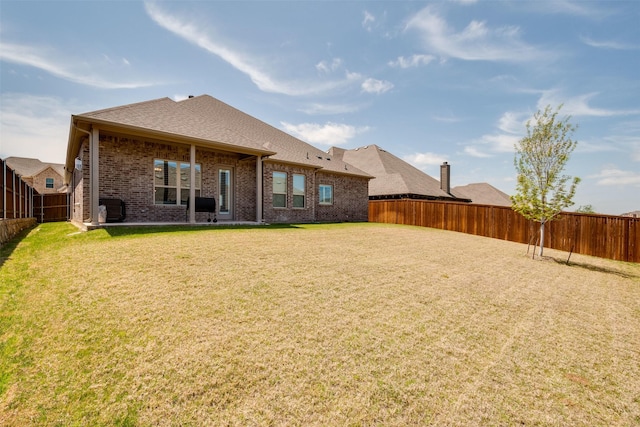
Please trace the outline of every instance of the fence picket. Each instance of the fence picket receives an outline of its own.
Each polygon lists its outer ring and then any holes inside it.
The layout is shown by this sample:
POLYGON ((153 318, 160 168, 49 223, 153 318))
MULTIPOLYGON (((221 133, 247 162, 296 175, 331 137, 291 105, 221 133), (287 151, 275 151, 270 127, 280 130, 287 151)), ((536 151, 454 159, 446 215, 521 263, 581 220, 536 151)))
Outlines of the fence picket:
MULTIPOLYGON (((508 207, 409 199, 399 200, 369 200, 369 222, 375 222, 414 225, 448 230, 528 244, 533 233, 537 233, 538 224, 528 220, 508 207)), ((599 257, 631 262, 640 262, 640 218, 585 214, 564 212, 558 220, 548 223, 545 229, 545 247, 599 257)))

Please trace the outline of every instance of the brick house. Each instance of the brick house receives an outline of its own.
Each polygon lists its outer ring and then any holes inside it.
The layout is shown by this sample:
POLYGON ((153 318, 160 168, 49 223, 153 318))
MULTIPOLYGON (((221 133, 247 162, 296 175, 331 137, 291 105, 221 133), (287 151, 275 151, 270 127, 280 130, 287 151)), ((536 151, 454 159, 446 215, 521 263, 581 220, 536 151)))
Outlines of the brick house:
POLYGON ((38 159, 17 157, 9 157, 5 160, 8 166, 21 176, 22 180, 32 187, 38 194, 44 194, 57 193, 63 190, 63 185, 64 165, 60 164, 43 162, 38 159))
POLYGON ((160 222, 193 223, 207 221, 209 213, 196 211, 194 204, 187 205, 187 201, 200 197, 215 198, 217 205, 217 220, 291 223, 295 222, 366 221, 368 217, 368 182, 371 176, 357 168, 228 105, 208 95, 202 95, 177 102, 164 98, 71 116, 64 180, 71 194, 71 220, 77 223, 99 224, 100 199, 118 199, 123 201, 126 211, 125 222, 139 223, 160 222))
POLYGON ((450 165, 445 162, 440 169, 441 175, 439 181, 408 163, 376 145, 370 145, 348 150, 336 147, 330 148, 328 152, 332 155, 368 173, 374 177, 369 183, 369 200, 401 199, 405 198, 463 202, 467 203, 471 201, 463 195, 459 195, 450 189, 450 165))

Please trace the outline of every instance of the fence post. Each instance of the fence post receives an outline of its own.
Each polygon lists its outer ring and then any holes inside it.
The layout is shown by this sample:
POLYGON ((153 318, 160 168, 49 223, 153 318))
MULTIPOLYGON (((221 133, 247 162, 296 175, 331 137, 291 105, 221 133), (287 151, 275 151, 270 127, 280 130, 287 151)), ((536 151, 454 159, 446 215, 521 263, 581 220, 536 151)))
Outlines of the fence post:
POLYGON ((40 207, 41 205, 40 222, 40 223, 44 223, 44 196, 45 195, 41 194, 40 207))
POLYGON ((3 167, 2 177, 3 187, 3 213, 2 217, 3 219, 7 219, 7 212, 6 214, 7 209, 6 202, 7 198, 6 197, 7 189, 6 170, 7 166, 5 161, 2 161, 3 167))

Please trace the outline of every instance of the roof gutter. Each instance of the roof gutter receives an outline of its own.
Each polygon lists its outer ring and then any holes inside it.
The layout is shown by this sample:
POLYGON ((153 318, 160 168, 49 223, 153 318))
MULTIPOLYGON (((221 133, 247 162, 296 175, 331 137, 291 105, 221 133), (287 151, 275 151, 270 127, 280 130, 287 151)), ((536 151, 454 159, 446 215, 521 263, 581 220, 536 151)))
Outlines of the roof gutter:
POLYGON ((71 125, 71 129, 73 132, 69 139, 69 144, 67 153, 67 157, 65 165, 64 170, 65 171, 63 184, 68 186, 71 181, 72 175, 75 168, 75 163, 70 163, 72 162, 71 158, 75 159, 77 152, 73 153, 75 145, 73 143, 75 139, 75 131, 79 131, 88 135, 90 143, 91 143, 92 136, 91 132, 83 129, 77 126, 72 117, 71 125))

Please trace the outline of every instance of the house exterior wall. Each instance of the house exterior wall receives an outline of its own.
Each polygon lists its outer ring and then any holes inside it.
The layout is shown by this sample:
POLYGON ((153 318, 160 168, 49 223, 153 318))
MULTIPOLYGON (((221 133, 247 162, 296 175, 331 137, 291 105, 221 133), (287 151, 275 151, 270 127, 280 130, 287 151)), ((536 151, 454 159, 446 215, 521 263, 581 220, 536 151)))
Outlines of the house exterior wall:
POLYGON ((278 163, 265 162, 263 166, 263 198, 264 202, 263 211, 263 217, 265 222, 272 223, 303 223, 315 221, 314 208, 314 175, 315 169, 278 163), (286 207, 273 207, 273 172, 282 172, 287 173, 287 188, 286 207), (305 175, 305 208, 293 208, 293 174, 305 175))
MULTIPOLYGON (((313 168, 266 161, 263 165, 263 218, 265 222, 283 223, 368 221, 368 179, 322 172, 313 168), (287 208, 273 208, 273 171, 287 172, 287 208), (293 208, 293 174, 305 175, 305 208, 293 208), (319 183, 333 185, 334 204, 330 206, 319 205, 318 188, 319 183)), ((154 200, 154 159, 185 162, 190 162, 190 146, 147 140, 143 138, 112 135, 101 131, 99 145, 99 198, 119 198, 125 201, 126 215, 125 222, 187 222, 186 205, 155 205, 154 200)), ((232 202, 234 215, 233 219, 237 221, 256 221, 256 157, 242 158, 239 154, 196 148, 196 163, 201 164, 201 197, 218 197, 218 167, 233 168, 232 202)), ((74 171, 72 186, 72 219, 77 222, 86 222, 90 217, 90 166, 89 144, 85 140, 78 155, 82 162, 82 169, 74 171)), ((207 212, 196 213, 196 222, 205 222, 209 216, 207 212)))
MULTIPOLYGON (((190 162, 190 146, 180 145, 112 135, 101 133, 99 146, 100 156, 99 172, 100 186, 99 198, 116 198, 124 200, 126 211, 126 222, 187 222, 186 205, 155 205, 154 200, 154 159, 184 162, 190 162)), ((196 152, 196 163, 200 164, 202 173, 200 197, 217 197, 217 166, 233 167, 235 183, 232 189, 234 204, 234 219, 242 221, 255 221, 255 161, 240 161, 239 155, 232 153, 226 153, 198 148, 196 152), (248 181, 254 183, 250 190, 254 195, 245 195, 248 181)), ((83 159, 83 168, 84 176, 83 193, 89 195, 89 160, 88 149, 83 159)), ((206 221, 210 215, 205 212, 197 212, 196 222, 206 221)), ((83 205, 89 206, 89 196, 83 198, 83 205)), ((86 219, 90 213, 87 207, 85 214, 86 219)))
POLYGON ((318 196, 315 197, 316 209, 316 220, 320 222, 368 222, 368 179, 360 177, 332 174, 322 172, 318 172, 316 176, 316 193, 318 190, 318 186, 322 184, 333 185, 333 205, 320 205, 318 196))
POLYGON ((315 169, 276 163, 265 163, 263 183, 264 191, 264 218, 265 222, 283 223, 368 221, 368 179, 319 171, 315 169), (287 172, 287 208, 273 208, 273 175, 274 171, 287 172), (305 174, 305 208, 293 208, 293 187, 292 178, 293 174, 305 174), (319 184, 325 184, 333 186, 333 205, 319 205, 319 184))
POLYGON ((63 186, 63 179, 61 175, 50 167, 48 167, 36 175, 32 177, 31 182, 32 180, 31 186, 40 194, 46 194, 57 193, 57 190, 63 186), (46 188, 46 181, 47 177, 53 179, 53 188, 46 188))

